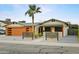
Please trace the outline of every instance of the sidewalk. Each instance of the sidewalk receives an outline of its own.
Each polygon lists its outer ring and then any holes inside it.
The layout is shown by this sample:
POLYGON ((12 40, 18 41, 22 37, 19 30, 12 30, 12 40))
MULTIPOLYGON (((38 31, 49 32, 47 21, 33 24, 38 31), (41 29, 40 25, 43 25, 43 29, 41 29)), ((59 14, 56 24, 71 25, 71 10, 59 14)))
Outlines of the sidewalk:
POLYGON ((29 38, 25 39, 27 38, 23 39, 20 37, 12 37, 10 36, 9 38, 9 36, 5 38, 5 36, 0 36, 0 43, 5 43, 18 44, 26 44, 37 45, 41 45, 54 46, 64 46, 75 47, 79 47, 79 43, 66 43, 56 42, 44 40, 43 37, 33 40, 30 38, 29 38))
POLYGON ((5 43, 18 44, 24 44, 37 45, 41 45, 54 46, 61 46, 74 47, 79 47, 79 43, 59 43, 55 42, 57 43, 53 42, 49 42, 45 40, 33 40, 29 41, 31 40, 27 41, 21 41, 13 40, 15 41, 7 40, 0 40, 0 43, 5 43))

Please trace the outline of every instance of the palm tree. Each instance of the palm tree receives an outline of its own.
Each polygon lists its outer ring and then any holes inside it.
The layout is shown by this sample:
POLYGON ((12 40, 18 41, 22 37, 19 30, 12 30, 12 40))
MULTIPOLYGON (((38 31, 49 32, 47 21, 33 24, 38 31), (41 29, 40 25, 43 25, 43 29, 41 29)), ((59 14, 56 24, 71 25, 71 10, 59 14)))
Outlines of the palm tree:
POLYGON ((35 36, 35 32, 34 28, 35 30, 34 21, 34 15, 37 13, 41 13, 40 8, 41 7, 36 7, 36 5, 32 4, 34 5, 29 5, 29 8, 25 13, 26 16, 28 13, 29 17, 32 17, 32 40, 33 40, 35 36))

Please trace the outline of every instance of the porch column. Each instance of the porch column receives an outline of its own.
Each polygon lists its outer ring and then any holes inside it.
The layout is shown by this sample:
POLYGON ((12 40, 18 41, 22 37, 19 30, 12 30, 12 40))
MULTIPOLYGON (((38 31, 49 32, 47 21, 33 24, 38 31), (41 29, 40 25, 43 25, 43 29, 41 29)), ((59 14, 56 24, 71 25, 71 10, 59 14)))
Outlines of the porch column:
POLYGON ((51 28, 51 32, 55 32, 55 27, 52 26, 51 28))
POLYGON ((45 26, 43 26, 43 35, 45 41, 46 39, 46 35, 45 30, 45 26))
POLYGON ((64 26, 62 24, 62 38, 64 35, 64 26))
POLYGON ((45 26, 43 26, 43 36, 45 33, 45 26))

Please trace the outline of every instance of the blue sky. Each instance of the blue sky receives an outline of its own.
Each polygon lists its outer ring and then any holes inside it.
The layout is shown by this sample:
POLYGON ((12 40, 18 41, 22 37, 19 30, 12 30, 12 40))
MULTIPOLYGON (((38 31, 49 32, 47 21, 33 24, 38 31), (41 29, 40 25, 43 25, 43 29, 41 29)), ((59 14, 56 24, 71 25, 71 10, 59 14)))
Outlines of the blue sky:
MULTIPOLYGON (((78 24, 79 20, 79 5, 77 4, 38 4, 37 6, 41 7, 41 9, 42 13, 36 14, 35 17, 35 22, 42 22, 46 20, 48 20, 52 18, 53 18, 61 20, 68 22, 70 22, 74 24, 78 24)), ((12 20, 13 21, 26 20, 26 22, 31 22, 31 18, 27 15, 25 16, 24 14, 26 10, 27 12, 28 8, 28 4, 0 4, 0 20, 5 20, 7 18, 11 18, 12 20)))

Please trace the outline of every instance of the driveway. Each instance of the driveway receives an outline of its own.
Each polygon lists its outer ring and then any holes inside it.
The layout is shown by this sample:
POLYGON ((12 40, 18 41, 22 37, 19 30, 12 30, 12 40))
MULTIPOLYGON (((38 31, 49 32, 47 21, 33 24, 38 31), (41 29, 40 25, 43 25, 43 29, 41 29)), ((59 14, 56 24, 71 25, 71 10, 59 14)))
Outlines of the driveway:
POLYGON ((64 37, 57 42, 61 43, 78 43, 77 38, 76 36, 67 36, 65 37, 64 37))

